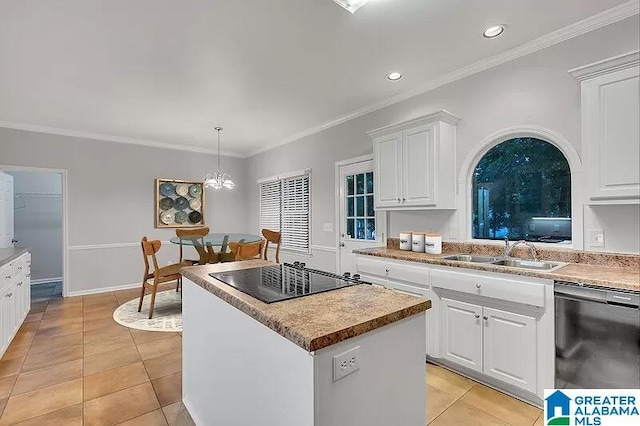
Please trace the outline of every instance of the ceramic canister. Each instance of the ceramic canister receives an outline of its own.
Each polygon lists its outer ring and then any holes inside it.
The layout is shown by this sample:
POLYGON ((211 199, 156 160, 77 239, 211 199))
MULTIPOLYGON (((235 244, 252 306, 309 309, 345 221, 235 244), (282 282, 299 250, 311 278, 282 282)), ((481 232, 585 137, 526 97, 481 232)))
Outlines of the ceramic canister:
POLYGON ((440 234, 432 233, 426 233, 425 236, 425 253, 434 254, 442 254, 442 238, 440 234))
POLYGON ((402 231, 399 236, 400 244, 399 246, 400 250, 411 251, 412 249, 412 232, 408 231, 402 231))
POLYGON ((412 251, 415 252, 420 252, 424 253, 425 248, 425 234, 421 232, 413 232, 412 235, 412 251))

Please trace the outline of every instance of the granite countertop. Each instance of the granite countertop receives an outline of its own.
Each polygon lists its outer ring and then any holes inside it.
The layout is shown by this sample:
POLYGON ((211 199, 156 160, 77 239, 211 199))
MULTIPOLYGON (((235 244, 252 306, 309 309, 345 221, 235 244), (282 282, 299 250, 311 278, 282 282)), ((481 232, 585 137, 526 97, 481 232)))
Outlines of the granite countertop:
POLYGON ((310 351, 315 351, 354 337, 425 311, 431 307, 430 301, 365 284, 348 287, 294 299, 267 304, 209 276, 209 273, 258 267, 273 264, 263 260, 252 260, 182 268, 181 274, 201 287, 245 313, 304 349, 310 351))
POLYGON ((6 248, 0 248, 0 268, 11 262, 22 255, 28 252, 28 248, 14 247, 10 247, 6 248))
POLYGON ((497 265, 446 260, 442 257, 452 253, 444 253, 436 255, 423 253, 417 253, 395 249, 381 247, 358 250, 354 250, 354 253, 398 260, 410 261, 444 266, 502 273, 507 273, 540 278, 581 283, 612 288, 640 291, 640 269, 632 267, 615 267, 578 263, 568 263, 561 268, 551 272, 530 270, 497 265))

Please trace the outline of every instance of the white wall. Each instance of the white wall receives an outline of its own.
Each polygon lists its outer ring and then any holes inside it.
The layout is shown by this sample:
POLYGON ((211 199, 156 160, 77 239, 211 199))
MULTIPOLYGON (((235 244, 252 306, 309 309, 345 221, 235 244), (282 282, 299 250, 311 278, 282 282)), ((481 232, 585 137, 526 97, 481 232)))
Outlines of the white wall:
POLYGON ((14 172, 6 172, 14 177, 14 191, 16 195, 14 203, 14 236, 18 241, 18 246, 29 246, 32 261, 31 270, 31 281, 56 280, 62 278, 63 262, 62 249, 63 237, 62 175, 58 173, 30 172, 14 172))
MULTIPOLYGON (((68 291, 79 292, 140 282, 143 268, 139 242, 144 235, 166 241, 175 234, 173 229, 154 229, 154 204, 155 178, 170 178, 200 181, 216 165, 215 156, 195 153, 79 138, 0 128, 0 165, 27 166, 68 170, 68 260, 69 264, 68 291)), ((205 219, 212 231, 244 232, 246 223, 244 194, 240 189, 228 192, 207 192, 205 219)), ((239 189, 246 187, 242 159, 224 157, 222 163, 223 168, 230 172, 239 189)), ((162 264, 179 259, 177 247, 172 244, 164 244, 158 257, 162 264)))
MULTIPOLYGON (((637 49, 639 44, 639 17, 635 16, 447 85, 291 143, 257 155, 249 159, 247 180, 249 185, 249 231, 259 227, 258 188, 255 182, 262 177, 307 167, 312 169, 313 218, 312 245, 335 246, 335 233, 323 232, 322 222, 334 222, 334 162, 372 152, 372 144, 365 132, 390 124, 400 122, 443 109, 450 111, 462 119, 458 127, 458 168, 483 139, 500 130, 515 126, 530 125, 542 127, 560 134, 581 154, 580 118, 580 84, 566 72, 573 68, 637 49)), ((605 232, 605 247, 598 250, 638 253, 639 209, 635 207, 607 207, 607 211, 584 212, 584 233, 593 228, 603 228, 605 232)), ((465 231, 458 228, 458 212, 391 212, 389 224, 389 236, 396 236, 402 229, 439 230, 446 238, 456 239, 465 231)), ((314 251, 314 257, 322 256, 322 263, 334 260, 314 251)), ((582 180, 572 189, 582 195, 582 180)))

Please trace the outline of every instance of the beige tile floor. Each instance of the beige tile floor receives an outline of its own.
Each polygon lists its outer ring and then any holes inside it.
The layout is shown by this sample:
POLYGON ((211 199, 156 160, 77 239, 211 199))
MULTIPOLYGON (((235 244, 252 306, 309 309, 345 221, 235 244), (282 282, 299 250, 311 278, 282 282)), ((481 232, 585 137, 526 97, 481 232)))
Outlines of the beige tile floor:
MULTIPOLYGON (((194 425, 181 402, 181 336, 175 333, 147 332, 125 328, 112 321, 112 313, 116 307, 138 296, 138 289, 34 303, 25 323, 0 362, 0 425, 28 425, 67 426, 82 425, 173 426, 194 425)), ((432 425, 541 425, 540 410, 437 366, 427 364, 427 405, 428 423, 432 425)))

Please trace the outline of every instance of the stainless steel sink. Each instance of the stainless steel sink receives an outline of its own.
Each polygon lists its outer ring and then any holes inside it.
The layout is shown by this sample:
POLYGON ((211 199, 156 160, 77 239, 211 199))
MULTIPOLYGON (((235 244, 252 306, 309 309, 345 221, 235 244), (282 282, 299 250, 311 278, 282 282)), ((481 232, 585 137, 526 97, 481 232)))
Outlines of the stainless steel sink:
POLYGON ((463 254, 456 254, 452 255, 444 256, 443 259, 448 260, 477 263, 490 263, 494 262, 499 258, 487 256, 478 256, 463 254))
POLYGON ((552 271, 564 266, 566 265, 563 263, 544 261, 536 261, 516 259, 503 259, 491 263, 495 265, 534 270, 552 271))

